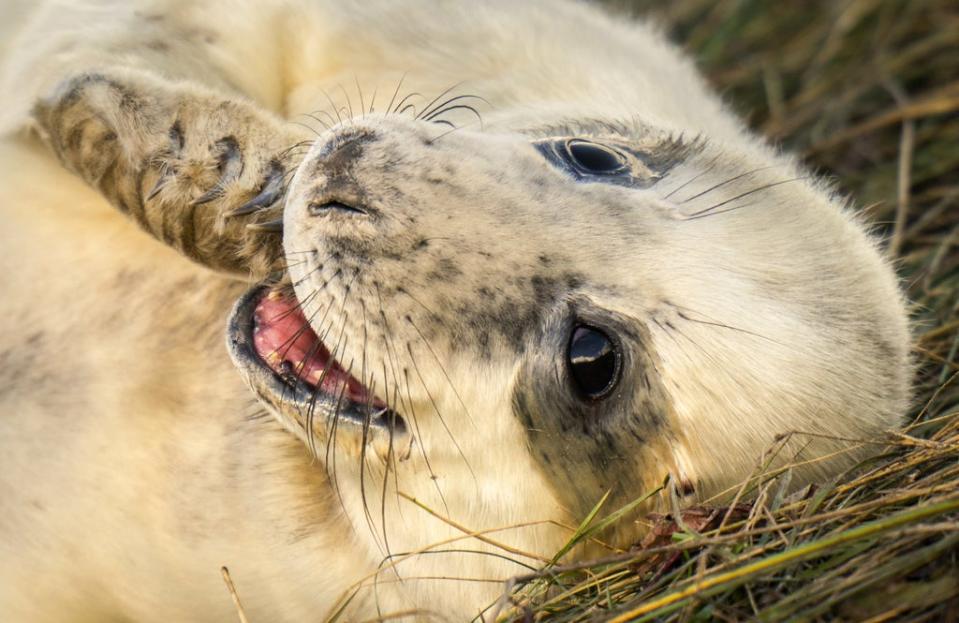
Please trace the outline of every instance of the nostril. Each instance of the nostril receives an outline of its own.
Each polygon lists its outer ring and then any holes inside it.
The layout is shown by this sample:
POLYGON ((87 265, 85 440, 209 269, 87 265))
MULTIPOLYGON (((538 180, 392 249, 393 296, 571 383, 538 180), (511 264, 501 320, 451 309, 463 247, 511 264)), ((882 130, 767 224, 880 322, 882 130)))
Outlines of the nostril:
POLYGON ((362 215, 368 215, 366 210, 336 201, 316 203, 309 204, 308 213, 313 216, 321 216, 336 213, 344 213, 362 215))

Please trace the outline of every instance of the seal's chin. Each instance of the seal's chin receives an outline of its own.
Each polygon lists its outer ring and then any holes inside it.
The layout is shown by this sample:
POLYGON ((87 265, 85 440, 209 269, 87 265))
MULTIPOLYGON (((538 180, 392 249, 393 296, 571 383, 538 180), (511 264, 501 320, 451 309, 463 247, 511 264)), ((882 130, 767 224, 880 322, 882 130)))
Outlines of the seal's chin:
POLYGON ((262 402, 279 414, 304 427, 310 413, 318 421, 336 418, 337 424, 353 424, 402 432, 406 429, 403 419, 335 360, 327 347, 311 328, 295 297, 282 289, 261 285, 253 288, 241 297, 234 306, 229 320, 227 342, 231 357, 262 402))

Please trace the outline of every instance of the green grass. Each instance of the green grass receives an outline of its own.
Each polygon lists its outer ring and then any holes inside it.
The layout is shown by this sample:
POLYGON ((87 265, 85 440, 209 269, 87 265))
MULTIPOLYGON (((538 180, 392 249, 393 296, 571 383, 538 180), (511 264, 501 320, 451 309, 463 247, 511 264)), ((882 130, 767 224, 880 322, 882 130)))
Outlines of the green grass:
MULTIPOLYGON (((785 149, 802 155, 813 170, 830 177, 853 198, 884 238, 912 304, 917 372, 915 405, 904 428, 876 441, 878 456, 834 481, 785 497, 789 469, 755 475, 740 491, 739 499, 756 501, 725 508, 701 508, 655 520, 653 533, 638 548, 581 565, 553 565, 512 581, 498 612, 499 620, 826 621, 959 621, 959 105, 959 4, 952 0, 869 0, 772 2, 765 0, 639 0, 615 3, 619 9, 654 16, 695 57, 716 88, 752 126, 785 149)), ((603 509, 577 534, 586 539, 611 509, 603 509)))

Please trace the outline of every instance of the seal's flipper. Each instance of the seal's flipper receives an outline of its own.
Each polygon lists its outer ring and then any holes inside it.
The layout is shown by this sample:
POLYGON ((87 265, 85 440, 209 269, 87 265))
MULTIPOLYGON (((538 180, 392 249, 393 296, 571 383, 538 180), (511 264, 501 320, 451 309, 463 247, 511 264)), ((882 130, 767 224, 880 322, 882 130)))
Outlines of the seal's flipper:
POLYGON ((77 76, 62 83, 52 95, 40 101, 32 111, 42 136, 66 166, 104 194, 114 206, 131 216, 145 230, 197 262, 223 271, 262 275, 274 268, 282 255, 279 232, 286 181, 298 160, 296 148, 304 137, 292 126, 246 102, 207 93, 193 86, 178 84, 147 74, 126 72, 116 75, 96 73, 77 76))

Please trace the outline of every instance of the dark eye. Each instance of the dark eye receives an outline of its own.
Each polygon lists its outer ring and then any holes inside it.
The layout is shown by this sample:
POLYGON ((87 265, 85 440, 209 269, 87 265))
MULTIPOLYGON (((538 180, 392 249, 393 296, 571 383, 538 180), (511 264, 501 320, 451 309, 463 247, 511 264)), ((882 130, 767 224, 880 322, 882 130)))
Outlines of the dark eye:
POLYGON ((626 169, 626 160, 622 155, 611 148, 587 141, 575 139, 566 142, 566 151, 571 162, 583 172, 596 175, 608 175, 618 173, 626 169))
POLYGON ((608 335, 596 328, 586 325, 577 325, 571 335, 568 352, 568 364, 573 381, 584 395, 595 400, 605 397, 615 386, 619 378, 620 358, 615 345, 608 335))

